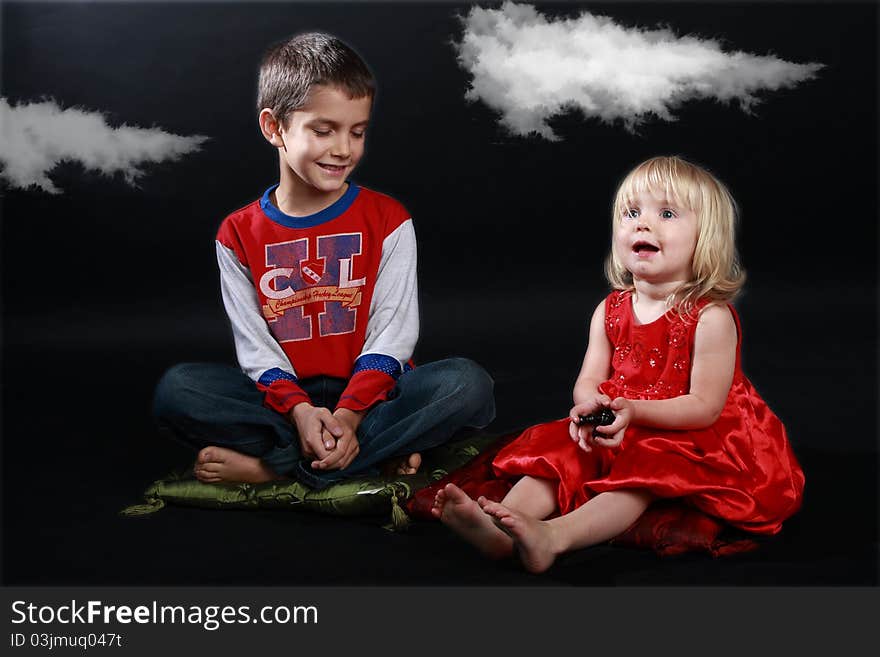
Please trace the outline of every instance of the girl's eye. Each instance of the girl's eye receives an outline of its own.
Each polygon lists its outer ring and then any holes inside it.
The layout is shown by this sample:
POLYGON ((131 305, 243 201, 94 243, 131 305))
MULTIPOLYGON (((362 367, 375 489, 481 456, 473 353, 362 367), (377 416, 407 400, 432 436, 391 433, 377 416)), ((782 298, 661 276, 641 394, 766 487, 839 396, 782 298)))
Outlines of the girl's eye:
POLYGON ((328 130, 324 131, 325 130, 321 130, 313 129, 314 134, 318 136, 325 137, 330 135, 332 133, 328 130))
POLYGON ((667 209, 661 211, 661 217, 664 219, 671 219, 676 217, 675 213, 672 211, 667 209))
POLYGON ((624 218, 633 219, 637 219, 640 213, 638 209, 634 208, 625 209, 623 214, 624 218))
POLYGON ((352 132, 352 136, 358 139, 360 139, 364 137, 365 136, 365 132, 352 132))

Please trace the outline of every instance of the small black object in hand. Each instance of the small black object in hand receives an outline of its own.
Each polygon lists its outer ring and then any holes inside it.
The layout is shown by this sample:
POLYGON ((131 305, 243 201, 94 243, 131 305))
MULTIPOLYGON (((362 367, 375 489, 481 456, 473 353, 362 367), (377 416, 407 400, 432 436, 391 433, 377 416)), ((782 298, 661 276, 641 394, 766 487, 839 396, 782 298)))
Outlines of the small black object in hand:
POLYGON ((613 423, 615 419, 614 413, 608 408, 602 408, 601 410, 587 415, 579 415, 579 425, 588 424, 588 425, 599 426, 609 425, 613 423))

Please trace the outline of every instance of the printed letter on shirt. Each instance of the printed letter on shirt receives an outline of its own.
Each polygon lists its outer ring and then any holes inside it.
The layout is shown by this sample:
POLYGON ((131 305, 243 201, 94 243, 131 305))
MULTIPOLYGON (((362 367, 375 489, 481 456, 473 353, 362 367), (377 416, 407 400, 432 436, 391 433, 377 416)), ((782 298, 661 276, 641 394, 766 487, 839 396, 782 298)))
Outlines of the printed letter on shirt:
POLYGON ((318 335, 323 336, 351 333, 355 331, 357 307, 360 305, 365 278, 353 279, 352 258, 361 253, 362 235, 358 233, 323 236, 317 238, 317 255, 310 258, 308 239, 266 245, 266 264, 269 268, 260 280, 259 286, 267 301, 262 310, 273 334, 279 342, 307 340, 313 336, 314 311, 306 312, 306 305, 321 304, 318 313, 318 335))

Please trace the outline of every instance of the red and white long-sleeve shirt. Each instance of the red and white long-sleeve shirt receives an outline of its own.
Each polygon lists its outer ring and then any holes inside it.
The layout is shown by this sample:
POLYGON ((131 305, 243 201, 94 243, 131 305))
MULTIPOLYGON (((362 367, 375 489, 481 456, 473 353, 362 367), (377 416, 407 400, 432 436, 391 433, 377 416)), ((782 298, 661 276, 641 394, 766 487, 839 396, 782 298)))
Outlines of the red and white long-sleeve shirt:
POLYGON ((408 369, 419 331, 416 241, 411 216, 399 202, 383 194, 350 183, 344 195, 328 208, 306 217, 284 215, 271 201, 272 186, 262 198, 230 214, 221 224, 215 240, 224 306, 232 326, 237 358, 243 371, 265 392, 265 404, 283 414, 309 397, 296 382, 321 375, 350 380, 337 406, 362 411, 385 399, 403 370, 408 369))

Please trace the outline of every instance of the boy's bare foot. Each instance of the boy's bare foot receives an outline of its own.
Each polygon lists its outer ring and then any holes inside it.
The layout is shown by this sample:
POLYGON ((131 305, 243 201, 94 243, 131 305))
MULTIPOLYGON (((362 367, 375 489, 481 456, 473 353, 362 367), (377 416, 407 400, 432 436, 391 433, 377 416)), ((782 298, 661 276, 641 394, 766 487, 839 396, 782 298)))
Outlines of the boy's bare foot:
MULTIPOLYGON (((483 513, 478 502, 469 497, 463 490, 450 482, 437 492, 431 512, 434 517, 438 518, 460 536, 473 545, 486 555, 493 558, 500 558, 512 555, 513 542, 507 534, 496 527, 491 517, 483 513)), ((482 496, 479 501, 487 501, 482 496)))
POLYGON ((382 471, 385 476, 403 475, 408 475, 415 474, 418 470, 421 464, 421 455, 418 453, 413 453, 407 456, 397 459, 392 459, 384 464, 382 471))
POLYGON ((554 547, 552 526, 546 522, 517 512, 497 502, 485 501, 481 498, 479 505, 487 518, 491 518, 494 524, 509 536, 513 541, 513 550, 518 556, 526 570, 532 573, 540 573, 549 569, 558 555, 558 551, 554 547))
POLYGON ((209 446, 199 451, 194 467, 195 477, 200 481, 207 483, 263 483, 281 478, 258 458, 240 453, 230 449, 216 446, 209 446))

